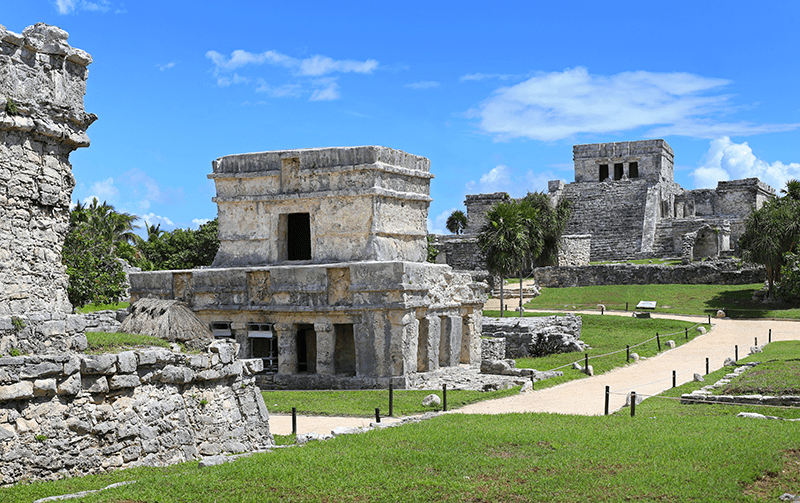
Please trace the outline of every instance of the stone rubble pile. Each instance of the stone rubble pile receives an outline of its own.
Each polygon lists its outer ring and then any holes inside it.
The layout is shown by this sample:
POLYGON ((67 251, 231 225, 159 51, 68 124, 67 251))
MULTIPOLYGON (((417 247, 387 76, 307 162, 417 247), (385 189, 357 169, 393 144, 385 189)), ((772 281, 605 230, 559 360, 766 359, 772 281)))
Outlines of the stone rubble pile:
POLYGON ((562 316, 530 317, 510 317, 498 318, 482 317, 482 337, 503 338, 507 341, 504 358, 515 358, 541 356, 549 354, 579 351, 584 351, 587 347, 580 339, 582 321, 580 316, 569 313, 562 316))
POLYGON ((204 354, 178 354, 159 348, 123 352, 118 354, 82 355, 72 354, 10 357, 0 358, 0 483, 6 484, 28 479, 51 479, 99 472, 118 467, 159 466, 196 459, 203 456, 250 451, 274 444, 268 425, 268 413, 259 390, 255 387, 253 374, 262 370, 262 360, 236 360, 236 344, 216 340, 204 354))

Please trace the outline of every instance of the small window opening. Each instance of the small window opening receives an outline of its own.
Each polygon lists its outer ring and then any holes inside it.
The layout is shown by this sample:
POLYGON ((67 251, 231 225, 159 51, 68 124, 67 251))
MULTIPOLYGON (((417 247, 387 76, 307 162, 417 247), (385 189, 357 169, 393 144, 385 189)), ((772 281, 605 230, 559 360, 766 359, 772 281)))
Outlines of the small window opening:
POLYGON ((637 178, 639 177, 638 166, 638 162, 630 162, 629 165, 629 178, 637 178))
POLYGON ((251 358, 260 358, 263 363, 264 371, 273 373, 278 371, 278 343, 277 339, 274 335, 271 324, 248 324, 248 337, 250 341, 251 349, 251 358))
POLYGON ((231 322, 217 321, 211 323, 211 330, 215 338, 233 338, 233 334, 231 328, 231 322))
POLYGON ((609 176, 609 169, 608 164, 600 164, 599 167, 599 181, 605 181, 609 176))
POLYGON ((620 180, 623 176, 624 172, 623 167, 623 163, 615 163, 614 166, 614 180, 620 180))
POLYGON ((311 260, 310 215, 307 213, 293 213, 288 215, 287 220, 287 260, 311 260))

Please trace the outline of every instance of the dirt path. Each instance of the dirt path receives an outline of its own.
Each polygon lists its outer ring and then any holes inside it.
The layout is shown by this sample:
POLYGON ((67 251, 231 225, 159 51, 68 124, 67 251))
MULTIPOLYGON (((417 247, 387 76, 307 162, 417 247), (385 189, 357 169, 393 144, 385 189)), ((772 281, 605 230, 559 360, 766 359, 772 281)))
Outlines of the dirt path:
MULTIPOLYGON (((601 375, 575 380, 554 387, 499 399, 481 402, 467 406, 452 412, 472 414, 498 414, 518 412, 540 412, 581 415, 599 415, 604 414, 605 386, 611 387, 610 412, 623 407, 628 391, 636 391, 638 395, 650 396, 672 387, 672 370, 677 372, 677 386, 690 381, 695 373, 705 374, 705 359, 709 358, 710 372, 721 368, 725 359, 735 355, 735 345, 739 346, 739 357, 744 359, 757 336, 759 344, 766 343, 771 328, 773 341, 800 340, 800 321, 745 320, 711 319, 715 326, 711 331, 675 349, 665 351, 657 356, 613 370, 601 375)), ((340 426, 367 426, 374 418, 299 416, 298 421, 298 432, 330 433, 333 428, 340 426)), ((285 435, 291 433, 291 415, 270 415, 270 428, 273 433, 285 435)), ((699 322, 705 321, 707 317, 670 315, 654 313, 653 317, 699 322)), ((606 311, 606 315, 630 316, 631 313, 606 311)), ((597 311, 577 311, 576 314, 598 314, 597 311)), ((382 418, 383 423, 397 421, 393 418, 382 418)), ((577 372, 569 368, 564 371, 577 372)))

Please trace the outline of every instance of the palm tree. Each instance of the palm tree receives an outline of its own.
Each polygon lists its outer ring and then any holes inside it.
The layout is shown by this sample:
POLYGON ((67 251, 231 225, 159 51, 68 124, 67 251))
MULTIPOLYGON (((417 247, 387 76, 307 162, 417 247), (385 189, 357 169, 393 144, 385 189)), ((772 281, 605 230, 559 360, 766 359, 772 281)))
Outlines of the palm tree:
MULTIPOLYGON (((486 221, 478 237, 478 243, 486 258, 486 265, 490 273, 500 276, 500 288, 501 318, 504 314, 504 297, 503 282, 506 277, 518 271, 521 277, 529 253, 531 224, 535 211, 531 206, 512 200, 498 203, 487 212, 486 221)), ((520 297, 520 308, 522 302, 520 297)))
POLYGON ((467 218, 464 213, 460 210, 454 210, 448 218, 446 222, 446 228, 452 233, 457 235, 462 234, 464 230, 467 226, 467 218))

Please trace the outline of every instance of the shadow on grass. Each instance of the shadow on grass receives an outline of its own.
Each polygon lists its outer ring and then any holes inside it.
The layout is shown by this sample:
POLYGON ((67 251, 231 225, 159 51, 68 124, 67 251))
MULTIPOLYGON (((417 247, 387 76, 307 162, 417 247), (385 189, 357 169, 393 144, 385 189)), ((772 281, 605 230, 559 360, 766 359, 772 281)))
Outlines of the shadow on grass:
POLYGON ((800 318, 800 308, 779 300, 767 303, 752 299, 756 289, 738 290, 722 290, 704 303, 710 308, 705 311, 713 316, 720 309, 724 310, 728 317, 736 319, 789 318, 794 319, 800 318))

